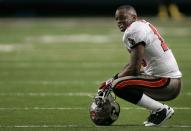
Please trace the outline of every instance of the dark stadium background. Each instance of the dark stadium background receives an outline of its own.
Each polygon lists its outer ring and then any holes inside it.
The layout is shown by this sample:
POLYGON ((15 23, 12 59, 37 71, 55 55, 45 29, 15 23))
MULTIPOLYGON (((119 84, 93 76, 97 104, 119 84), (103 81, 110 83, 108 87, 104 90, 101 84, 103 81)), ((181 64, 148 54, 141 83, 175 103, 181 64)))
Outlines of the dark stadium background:
MULTIPOLYGON (((138 9, 138 13, 141 15, 145 16, 152 15, 152 16, 157 14, 157 6, 158 8, 157 0, 0 0, 0 16, 3 17, 27 17, 58 16, 112 16, 117 6, 123 4, 129 4, 134 6, 138 9)), ((179 6, 180 11, 184 13, 186 15, 191 15, 190 6, 191 8, 191 0, 171 0, 179 6)))

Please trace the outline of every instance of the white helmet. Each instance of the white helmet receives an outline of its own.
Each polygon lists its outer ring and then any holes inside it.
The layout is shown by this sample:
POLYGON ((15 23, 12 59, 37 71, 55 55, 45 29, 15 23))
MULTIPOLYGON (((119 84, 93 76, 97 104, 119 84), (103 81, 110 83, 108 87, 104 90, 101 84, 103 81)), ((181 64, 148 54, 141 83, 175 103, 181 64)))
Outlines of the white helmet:
POLYGON ((120 107, 118 103, 116 102, 115 101, 115 100, 111 94, 110 94, 106 97, 98 96, 93 99, 93 101, 90 106, 90 117, 93 122, 97 125, 108 126, 112 124, 113 122, 117 120, 120 112, 120 107))

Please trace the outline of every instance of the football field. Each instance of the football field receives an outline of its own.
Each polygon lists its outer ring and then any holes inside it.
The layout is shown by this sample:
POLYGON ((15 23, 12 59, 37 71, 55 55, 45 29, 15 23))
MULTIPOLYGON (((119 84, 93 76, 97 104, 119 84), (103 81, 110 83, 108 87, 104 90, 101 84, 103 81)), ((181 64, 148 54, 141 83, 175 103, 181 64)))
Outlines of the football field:
POLYGON ((181 93, 178 98, 172 101, 165 102, 175 108, 175 114, 170 120, 160 127, 144 127, 142 123, 146 119, 149 114, 147 110, 131 104, 117 98, 117 102, 120 104, 121 112, 118 120, 111 126, 95 126, 91 121, 89 117, 89 105, 93 97, 97 91, 97 88, 102 81, 106 80, 121 70, 123 66, 128 62, 129 55, 123 45, 122 40, 122 34, 118 29, 113 18, 56 18, 20 19, 8 18, 6 19, 0 19, 0 131, 39 131, 50 131, 54 130, 59 131, 95 131, 99 130, 104 131, 170 131, 191 130, 191 62, 191 23, 189 18, 185 20, 176 22, 176 21, 161 22, 157 19, 153 18, 147 19, 156 25, 176 57, 179 67, 183 74, 183 87, 181 93))

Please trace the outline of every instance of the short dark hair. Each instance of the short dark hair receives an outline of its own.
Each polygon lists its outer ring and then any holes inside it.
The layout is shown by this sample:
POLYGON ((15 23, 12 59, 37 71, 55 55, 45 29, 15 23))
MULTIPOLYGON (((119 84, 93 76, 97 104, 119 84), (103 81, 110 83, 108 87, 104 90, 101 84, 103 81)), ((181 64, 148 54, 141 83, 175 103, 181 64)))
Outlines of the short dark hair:
POLYGON ((127 9, 126 10, 131 12, 132 14, 137 16, 137 13, 134 7, 130 5, 122 5, 118 7, 117 10, 123 9, 127 9))
POLYGON ((119 9, 128 9, 126 10, 134 9, 134 7, 130 5, 122 5, 117 8, 119 9))

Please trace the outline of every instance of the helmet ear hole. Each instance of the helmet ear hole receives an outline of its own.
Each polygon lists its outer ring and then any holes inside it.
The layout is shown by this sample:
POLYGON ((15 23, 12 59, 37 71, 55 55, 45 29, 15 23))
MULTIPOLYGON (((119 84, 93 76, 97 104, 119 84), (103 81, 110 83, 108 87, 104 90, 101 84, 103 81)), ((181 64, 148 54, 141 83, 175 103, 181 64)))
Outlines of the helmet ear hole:
POLYGON ((102 104, 98 104, 101 103, 97 101, 100 99, 95 99, 94 97, 93 101, 90 106, 90 118, 94 124, 101 126, 108 126, 110 125, 117 120, 120 112, 120 107, 118 103, 114 101, 114 99, 109 98, 103 99, 105 100, 101 99, 99 100, 103 103, 102 104))

